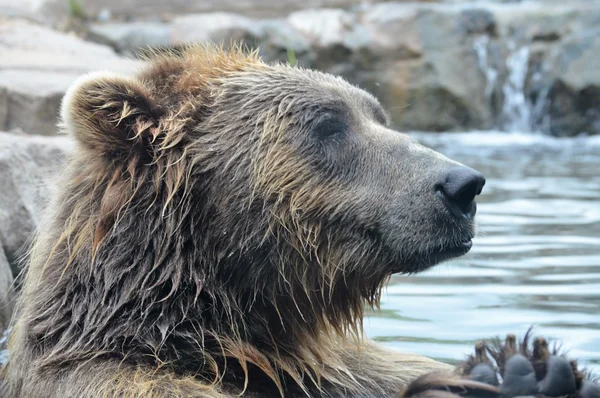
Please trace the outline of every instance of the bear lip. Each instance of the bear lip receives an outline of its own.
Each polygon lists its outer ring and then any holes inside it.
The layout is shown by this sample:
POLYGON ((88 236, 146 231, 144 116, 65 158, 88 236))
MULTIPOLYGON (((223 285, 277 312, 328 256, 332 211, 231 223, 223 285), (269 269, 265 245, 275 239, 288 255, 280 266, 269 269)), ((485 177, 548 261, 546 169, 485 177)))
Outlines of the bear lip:
POLYGON ((431 258, 431 265, 434 265, 446 260, 457 257, 461 256, 469 252, 473 244, 472 239, 468 239, 461 242, 456 245, 450 246, 446 246, 435 250, 427 257, 431 258))
POLYGON ((426 253, 422 253, 415 255, 410 263, 413 265, 414 269, 412 272, 419 272, 424 271, 442 262, 464 255, 469 252, 472 247, 473 243, 471 238, 469 238, 449 247, 448 245, 438 247, 426 253))

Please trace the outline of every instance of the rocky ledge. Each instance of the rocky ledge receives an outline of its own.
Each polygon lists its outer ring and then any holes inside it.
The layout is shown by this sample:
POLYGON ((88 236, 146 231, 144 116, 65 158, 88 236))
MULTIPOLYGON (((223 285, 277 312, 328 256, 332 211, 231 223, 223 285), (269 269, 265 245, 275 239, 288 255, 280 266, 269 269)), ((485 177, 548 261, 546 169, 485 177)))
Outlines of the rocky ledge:
POLYGON ((55 182, 54 178, 73 146, 69 138, 64 136, 48 137, 28 135, 15 131, 11 133, 0 132, 0 193, 0 336, 3 329, 7 324, 14 305, 14 281, 22 268, 22 258, 26 253, 35 229, 41 219, 42 211, 53 191, 55 182))
POLYGON ((443 131, 481 129, 537 131, 559 136, 600 133, 600 1, 544 2, 384 2, 373 4, 327 0, 323 4, 345 7, 293 11, 273 9, 271 14, 264 10, 268 2, 258 1, 256 12, 233 6, 224 8, 264 17, 251 17, 225 12, 188 13, 200 8, 190 6, 161 9, 158 4, 139 19, 132 19, 135 8, 107 10, 96 0, 85 2, 89 9, 72 11, 70 17, 49 19, 49 6, 43 8, 46 19, 11 11, 0 23, 0 129, 21 128, 31 134, 53 134, 59 101, 67 86, 80 74, 95 69, 130 70, 140 63, 128 59, 146 46, 171 47, 193 42, 220 42, 243 41, 250 46, 259 46, 262 56, 269 61, 292 62, 342 75, 352 82, 374 93, 391 112, 395 127, 404 130, 443 131), (54 30, 50 26, 76 31, 76 35, 54 30))

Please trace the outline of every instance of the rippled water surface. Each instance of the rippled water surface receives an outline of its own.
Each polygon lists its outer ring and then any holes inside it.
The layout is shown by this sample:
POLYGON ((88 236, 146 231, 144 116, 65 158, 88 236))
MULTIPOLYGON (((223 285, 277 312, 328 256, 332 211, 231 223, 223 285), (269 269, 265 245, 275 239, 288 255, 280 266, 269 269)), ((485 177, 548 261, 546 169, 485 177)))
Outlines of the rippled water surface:
POLYGON ((476 168, 485 174, 488 182, 478 202, 479 231, 471 252, 463 258, 442 264, 423 274, 409 277, 395 276, 383 297, 381 313, 369 317, 364 323, 367 334, 379 341, 404 351, 416 352, 449 362, 461 359, 477 340, 511 332, 522 336, 530 325, 536 325, 535 332, 561 341, 570 354, 600 374, 600 137, 567 139, 556 139, 540 136, 485 132, 464 134, 413 134, 418 140, 454 159, 476 168))

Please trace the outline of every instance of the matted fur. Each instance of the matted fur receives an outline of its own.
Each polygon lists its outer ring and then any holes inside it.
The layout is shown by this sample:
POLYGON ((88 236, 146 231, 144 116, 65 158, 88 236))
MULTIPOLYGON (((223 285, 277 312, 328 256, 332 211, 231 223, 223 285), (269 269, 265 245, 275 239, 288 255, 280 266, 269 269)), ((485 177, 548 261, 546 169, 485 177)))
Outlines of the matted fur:
POLYGON ((400 193, 388 183, 401 174, 406 187, 424 186, 410 196, 430 194, 437 170, 453 163, 402 136, 389 133, 386 117, 373 97, 335 77, 284 65, 270 66, 261 62, 254 52, 191 46, 177 54, 153 55, 149 66, 133 78, 104 74, 88 76, 76 83, 63 101, 62 126, 79 144, 59 184, 63 188, 49 207, 32 251, 11 341, 5 379, 14 397, 220 397, 244 393, 248 396, 391 396, 421 374, 449 367, 421 356, 384 351, 365 339, 362 331, 363 307, 378 305, 382 288, 393 272, 417 272, 400 260, 409 254, 392 252, 391 245, 427 254, 433 244, 444 247, 460 240, 461 233, 471 233, 472 226, 448 222, 449 233, 439 230, 427 212, 443 213, 426 201, 414 209, 401 200, 400 210, 411 214, 400 229, 407 231, 398 238, 378 223, 390 198, 400 193), (326 177, 329 171, 315 172, 315 161, 294 146, 320 111, 313 106, 319 99, 331 97, 353 116, 369 144, 364 160, 350 157, 353 175, 326 177), (360 193, 353 184, 356 179, 368 181, 380 179, 381 192, 360 193), (378 162, 373 156, 390 156, 403 153, 407 159, 392 172, 386 162, 378 162), (378 167, 361 176, 363 165, 378 167))

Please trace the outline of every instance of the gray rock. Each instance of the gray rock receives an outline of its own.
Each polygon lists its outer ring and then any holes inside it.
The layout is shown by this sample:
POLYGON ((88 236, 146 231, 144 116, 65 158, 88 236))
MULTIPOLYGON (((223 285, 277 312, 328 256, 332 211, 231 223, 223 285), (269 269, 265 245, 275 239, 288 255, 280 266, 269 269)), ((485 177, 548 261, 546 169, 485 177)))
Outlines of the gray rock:
POLYGON ((48 71, 36 71, 0 70, 0 84, 3 88, 3 92, 0 92, 0 107, 5 102, 4 121, 1 127, 7 130, 18 128, 44 135, 56 135, 56 122, 61 99, 69 85, 77 78, 78 74, 74 73, 63 73, 48 71))
MULTIPOLYGON (((223 0, 217 1, 195 0, 173 0, 169 1, 159 0, 87 0, 83 3, 87 15, 96 16, 105 9, 109 9, 114 17, 120 19, 136 17, 146 18, 158 15, 183 15, 196 13, 231 12, 256 17, 282 17, 294 11, 303 9, 325 7, 336 7, 345 8, 363 3, 365 0, 306 0, 302 1, 292 0, 223 0)), ((386 0, 370 0, 373 2, 386 0)))
POLYGON ((17 275, 21 267, 19 258, 25 253, 34 231, 40 220, 43 209, 54 188, 52 184, 55 176, 73 144, 68 137, 45 137, 14 133, 0 133, 0 192, 0 237, 5 255, 12 268, 13 275, 17 275))
POLYGON ((251 42, 261 35, 261 30, 260 25, 250 19, 236 14, 218 12, 214 13, 198 14, 193 14, 175 18, 171 24, 172 29, 171 32, 173 42, 178 44, 211 42, 216 43, 222 43, 226 45, 232 42, 251 42))
MULTIPOLYGON (((379 2, 358 4, 352 1, 336 3, 328 0, 321 4, 353 7, 311 9, 293 12, 284 19, 256 19, 225 12, 194 14, 176 17, 169 23, 157 22, 109 23, 91 25, 90 34, 95 40, 109 45, 126 54, 147 46, 168 46, 196 42, 215 42, 227 45, 233 41, 242 41, 250 47, 260 46, 260 55, 267 61, 297 61, 301 65, 342 75, 350 81, 374 93, 391 112, 395 127, 405 130, 431 130, 435 131, 496 128, 526 130, 535 126, 552 106, 552 134, 573 134, 577 131, 596 132, 596 108, 585 101, 595 100, 596 75, 592 69, 583 70, 576 60, 582 57, 592 64, 596 63, 595 46, 580 38, 600 23, 600 1, 538 4, 534 2, 447 1, 432 3, 379 2), (584 78, 589 80, 582 89, 575 80, 584 78)), ((28 23, 12 21, 9 29, 0 23, 0 51, 4 50, 0 65, 0 129, 20 127, 29 132, 52 135, 61 93, 76 76, 93 69, 131 70, 140 64, 120 58, 107 46, 90 43, 28 23)), ((275 4, 266 0, 255 4, 257 10, 261 7, 285 7, 286 2, 275 4)), ((202 9, 210 5, 190 2, 179 6, 202 9)), ((161 4, 150 2, 140 6, 163 10, 161 4)), ((225 10, 233 4, 226 1, 219 6, 225 10)), ((106 3, 103 8, 119 14, 106 3)), ((245 8, 244 1, 234 6, 245 8)), ((86 6, 94 7, 95 1, 90 1, 86 6)), ((301 5, 310 8, 310 1, 301 5)))
POLYGON ((356 24, 356 18, 353 14, 340 9, 310 9, 292 13, 288 16, 287 21, 293 28, 305 35, 314 46, 325 47, 341 44, 345 44, 345 39, 348 33, 351 32, 356 24))
POLYGON ((529 43, 538 41, 545 42, 553 42, 572 34, 592 27, 599 22, 600 3, 596 2, 569 1, 562 4, 545 4, 541 2, 533 2, 520 5, 498 6, 489 8, 494 14, 497 24, 498 33, 506 38, 529 43))
POLYGON ((438 131, 458 129, 478 129, 490 127, 493 121, 491 112, 485 101, 485 77, 479 66, 470 32, 461 27, 459 9, 452 7, 422 6, 394 3, 382 3, 368 8, 360 21, 368 35, 368 43, 363 44, 359 51, 353 51, 361 57, 350 57, 349 65, 357 65, 360 69, 343 73, 352 81, 376 94, 390 111, 395 126, 403 130, 421 130, 438 131))
POLYGON ((96 70, 110 70, 129 73, 139 66, 140 62, 121 58, 109 47, 84 41, 74 36, 61 33, 31 22, 14 20, 0 20, 0 77, 0 130, 19 128, 33 134, 51 135, 56 133, 55 125, 61 98, 68 87, 78 76, 96 70))
POLYGON ((100 43, 109 45, 121 52, 128 53, 134 53, 137 49, 152 47, 166 47, 175 44, 173 40, 172 29, 169 24, 157 22, 134 22, 132 23, 116 23, 92 24, 89 28, 89 34, 88 38, 100 43))
POLYGON ((0 17, 13 17, 23 18, 57 27, 66 25, 70 17, 70 14, 67 1, 59 0, 22 0, 18 1, 12 0, 0 0, 0 17))
POLYGON ((550 89, 548 94, 550 125, 550 133, 558 136, 583 134, 600 134, 600 29, 593 29, 582 33, 568 37, 555 48, 548 63, 552 68, 549 73, 549 80, 550 89))
POLYGON ((422 44, 417 26, 417 19, 420 12, 418 8, 408 6, 399 4, 380 4, 372 7, 365 12, 362 19, 362 22, 369 33, 371 41, 369 47, 374 51, 383 56, 392 56, 398 59, 408 59, 422 57, 423 49, 422 44))
POLYGON ((261 41, 261 49, 267 48, 272 48, 290 50, 299 53, 304 53, 310 51, 312 44, 308 38, 285 21, 277 19, 271 20, 264 20, 260 22, 260 28, 259 26, 261 41))
POLYGON ((1 87, 0 85, 0 126, 6 126, 8 123, 8 91, 6 87, 1 87))
POLYGON ((116 58, 117 56, 112 49, 106 46, 87 42, 79 38, 74 35, 62 33, 41 25, 20 19, 4 19, 0 21, 0 45, 3 49, 35 52, 41 56, 51 54, 60 54, 84 57, 109 58, 116 58))
POLYGON ((4 253, 1 240, 0 243, 0 337, 3 331, 8 327, 14 306, 14 285, 13 287, 14 280, 10 266, 4 253))
POLYGON ((484 9, 479 9, 475 8, 473 9, 467 9, 461 12, 460 16, 461 18, 460 24, 461 26, 467 34, 483 34, 493 36, 497 35, 495 17, 491 11, 484 9))

